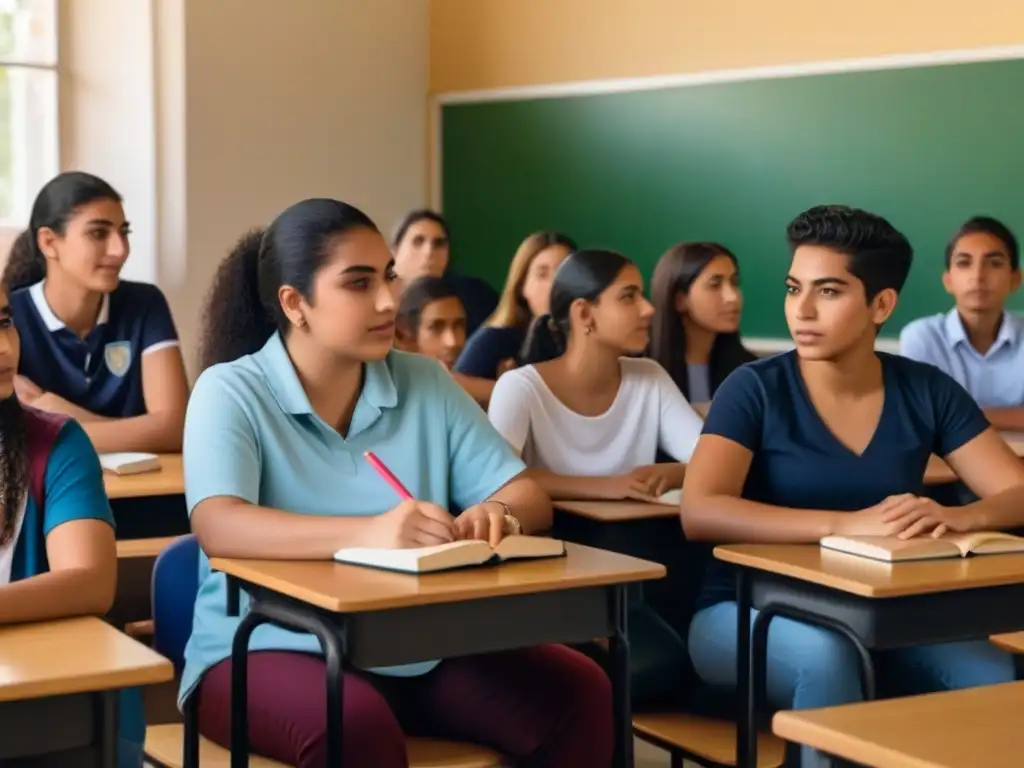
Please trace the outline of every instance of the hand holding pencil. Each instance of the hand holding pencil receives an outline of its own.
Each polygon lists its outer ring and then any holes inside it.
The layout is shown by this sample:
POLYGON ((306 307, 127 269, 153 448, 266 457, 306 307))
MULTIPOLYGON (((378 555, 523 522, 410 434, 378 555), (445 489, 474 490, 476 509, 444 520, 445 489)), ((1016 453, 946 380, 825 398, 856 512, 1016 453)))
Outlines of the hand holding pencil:
POLYGON ((373 547, 404 548, 429 546, 456 541, 454 518, 445 510, 436 504, 414 499, 409 491, 375 454, 367 450, 365 458, 392 488, 401 500, 397 506, 369 521, 368 544, 373 547))

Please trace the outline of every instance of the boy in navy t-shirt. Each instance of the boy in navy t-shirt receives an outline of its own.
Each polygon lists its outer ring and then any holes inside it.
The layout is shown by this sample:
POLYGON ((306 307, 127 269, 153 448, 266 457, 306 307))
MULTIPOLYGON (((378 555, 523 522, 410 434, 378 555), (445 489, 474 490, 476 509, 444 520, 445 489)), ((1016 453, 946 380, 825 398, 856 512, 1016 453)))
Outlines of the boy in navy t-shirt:
POLYGON ((120 272, 129 254, 129 228, 118 193, 104 181, 83 172, 61 173, 43 187, 33 206, 29 229, 13 251, 2 281, 10 293, 11 308, 24 346, 16 383, 18 398, 27 405, 77 418, 99 452, 142 451, 159 453, 180 451, 188 386, 177 335, 166 300, 157 286, 120 280, 120 272))
MULTIPOLYGON (((961 385, 933 366, 874 351, 877 331, 890 317, 911 266, 912 250, 906 238, 882 218, 855 209, 833 206, 810 209, 790 224, 788 235, 793 254, 786 281, 785 316, 797 350, 748 364, 734 371, 719 388, 687 472, 683 492, 682 516, 687 538, 717 542, 812 543, 829 534, 908 536, 966 530, 1011 528, 1024 523, 1024 468, 961 385), (931 454, 942 456, 981 500, 964 507, 948 508, 922 496, 924 468, 931 454)), ((773 707, 802 709, 851 703, 862 698, 857 658, 852 645, 828 630, 781 618, 772 621, 768 643, 768 698, 773 707)), ((1013 658, 981 640, 888 651, 880 655, 882 677, 891 672, 891 687, 916 693, 1014 680, 1013 658)), ((717 560, 710 565, 690 633, 690 654, 698 675, 711 685, 736 686, 736 609, 732 572, 717 560)), ((802 766, 818 765, 822 758, 811 749, 802 750, 802 766)))

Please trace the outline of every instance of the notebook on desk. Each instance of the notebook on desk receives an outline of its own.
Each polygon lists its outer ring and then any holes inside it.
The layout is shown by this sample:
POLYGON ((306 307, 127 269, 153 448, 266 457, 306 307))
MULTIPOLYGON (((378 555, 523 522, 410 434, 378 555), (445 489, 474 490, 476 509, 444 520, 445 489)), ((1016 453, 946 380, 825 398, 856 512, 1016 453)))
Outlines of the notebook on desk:
POLYGON ((161 470, 161 464, 157 455, 148 453, 129 453, 104 453, 99 455, 100 463, 104 471, 121 476, 161 470))
POLYGON ((336 551, 333 558, 340 563, 365 566, 414 574, 428 573, 498 563, 509 560, 561 557, 566 554, 564 543, 560 540, 530 536, 507 536, 495 548, 483 540, 464 540, 428 547, 398 549, 376 548, 347 548, 336 551))
POLYGON ((824 548, 871 559, 888 562, 900 562, 930 559, 965 557, 976 555, 1015 553, 1024 553, 1024 538, 1010 534, 998 532, 975 532, 971 533, 951 534, 936 539, 926 536, 903 540, 894 537, 872 536, 828 536, 820 539, 820 545, 824 548))

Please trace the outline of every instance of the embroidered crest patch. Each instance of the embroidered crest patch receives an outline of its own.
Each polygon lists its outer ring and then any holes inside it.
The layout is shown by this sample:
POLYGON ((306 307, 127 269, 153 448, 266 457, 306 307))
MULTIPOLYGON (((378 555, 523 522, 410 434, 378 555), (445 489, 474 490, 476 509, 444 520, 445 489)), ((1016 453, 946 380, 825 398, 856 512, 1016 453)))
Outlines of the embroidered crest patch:
POLYGON ((107 344, 104 349, 104 360, 109 370, 115 375, 122 378, 127 372, 131 364, 131 342, 127 341, 119 341, 107 344))

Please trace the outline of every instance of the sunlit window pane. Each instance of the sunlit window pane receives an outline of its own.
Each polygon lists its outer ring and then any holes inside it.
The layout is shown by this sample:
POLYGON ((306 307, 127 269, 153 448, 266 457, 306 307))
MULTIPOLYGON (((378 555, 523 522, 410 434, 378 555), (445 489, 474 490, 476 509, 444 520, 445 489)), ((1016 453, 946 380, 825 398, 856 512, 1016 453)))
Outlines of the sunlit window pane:
POLYGON ((59 171, 58 158, 57 79, 55 70, 13 67, 0 67, 0 225, 25 226, 28 220, 30 203, 42 185, 59 171))
POLYGON ((22 63, 53 67, 57 61, 56 0, 0 0, 0 60, 4 63, 22 63))

